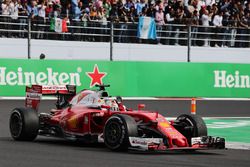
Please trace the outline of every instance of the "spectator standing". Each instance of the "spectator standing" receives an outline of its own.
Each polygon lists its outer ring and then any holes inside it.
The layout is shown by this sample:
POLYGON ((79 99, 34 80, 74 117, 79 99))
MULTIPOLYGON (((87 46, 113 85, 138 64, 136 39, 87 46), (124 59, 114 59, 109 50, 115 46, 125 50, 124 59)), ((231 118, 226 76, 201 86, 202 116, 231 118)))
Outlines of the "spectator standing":
POLYGON ((95 35, 93 35, 91 34, 96 34, 97 30, 96 29, 96 25, 98 25, 97 22, 98 21, 97 14, 97 9, 95 5, 93 4, 94 5, 90 6, 90 29, 89 31, 91 36, 90 36, 89 40, 91 41, 95 41, 96 40, 95 35))
MULTIPOLYGON (((12 23, 16 23, 20 22, 18 20, 18 4, 17 0, 12 0, 10 3, 10 15, 11 21, 12 23)), ((12 29, 18 29, 18 26, 15 24, 11 25, 9 25, 9 28, 12 29)), ((12 32, 12 36, 11 34, 12 37, 16 37, 19 35, 15 32, 12 32)))
MULTIPOLYGON (((174 24, 182 24, 183 22, 182 23, 183 19, 182 21, 184 15, 184 11, 182 6, 179 6, 176 11, 175 13, 175 17, 174 24)), ((175 32, 174 39, 175 41, 175 45, 179 45, 179 40, 180 30, 180 26, 175 26, 174 30, 175 32)))
POLYGON ((130 11, 130 9, 133 5, 134 7, 134 4, 132 0, 126 0, 126 3, 124 4, 124 8, 126 11, 130 11))
POLYGON ((11 7, 10 6, 11 0, 4 0, 2 4, 1 5, 2 11, 2 15, 9 16, 11 12, 11 7))
POLYGON ((97 7, 94 5, 90 7, 90 15, 91 21, 96 21, 97 19, 97 7))
POLYGON ((229 22, 230 20, 229 24, 230 30, 231 33, 229 46, 232 47, 236 46, 235 45, 235 41, 237 33, 237 28, 236 30, 237 26, 237 22, 238 24, 237 19, 236 13, 235 15, 233 12, 229 18, 229 22))
POLYGON ((224 11, 229 9, 230 7, 231 9, 231 0, 222 0, 224 1, 220 1, 219 5, 218 3, 220 10, 224 11))
POLYGON ((160 9, 156 11, 155 17, 157 32, 157 37, 158 45, 161 41, 163 27, 165 24, 164 15, 163 8, 161 7, 158 8, 160 9))
MULTIPOLYGON (((225 12, 224 16, 223 17, 222 23, 223 27, 222 31, 224 34, 222 38, 222 47, 227 47, 229 46, 228 42, 230 39, 231 33, 230 22, 229 18, 230 20, 230 16, 229 12, 225 12)), ((227 10, 226 8, 225 10, 227 10)))
POLYGON ((89 40, 89 37, 85 36, 88 34, 88 23, 89 23, 91 19, 90 18, 90 10, 87 6, 83 11, 81 20, 82 22, 82 28, 83 26, 82 31, 83 35, 84 33, 83 40, 87 40, 85 39, 89 40))
POLYGON ((108 35, 108 24, 106 15, 105 13, 106 11, 102 6, 98 8, 97 14, 97 18, 100 24, 101 30, 100 32, 101 36, 100 40, 101 42, 106 41, 107 41, 107 36, 105 35, 108 35))
POLYGON ((212 21, 214 17, 219 11, 216 4, 214 3, 210 9, 211 15, 211 19, 212 21))
POLYGON ((71 2, 72 16, 73 14, 72 20, 77 21, 79 21, 82 13, 79 7, 79 4, 80 0, 72 0, 71 2))
POLYGON ((136 22, 137 22, 138 18, 137 11, 136 13, 135 6, 131 6, 129 12, 127 14, 129 21, 133 23, 136 22))
POLYGON ((19 22, 20 24, 19 29, 20 33, 19 31, 19 37, 23 38, 25 37, 24 34, 25 34, 24 31, 26 29, 27 19, 26 20, 27 12, 27 2, 26 0, 22 2, 21 0, 18 0, 18 8, 19 22))
POLYGON ((192 27, 191 32, 191 38, 193 39, 192 41, 192 45, 195 46, 197 45, 197 35, 198 31, 199 19, 198 11, 196 10, 194 10, 194 11, 191 18, 191 23, 192 27))
POLYGON ((103 7, 105 11, 105 15, 107 19, 109 18, 111 9, 111 5, 109 1, 107 0, 103 0, 103 7))
POLYGON ((213 25, 215 26, 214 33, 214 39, 216 39, 214 46, 216 47, 220 47, 221 45, 220 38, 221 40, 220 35, 217 34, 222 32, 222 25, 223 15, 223 11, 219 11, 217 15, 215 15, 213 21, 213 25))
MULTIPOLYGON (((31 0, 31 2, 27 7, 28 16, 31 20, 31 30, 35 31, 37 30, 37 26, 35 25, 37 22, 38 11, 37 4, 36 0, 31 0)), ((32 38, 35 38, 35 34, 32 34, 32 38)))
MULTIPOLYGON (((61 10, 62 6, 58 3, 56 3, 54 4, 53 17, 56 18, 61 18, 61 10)), ((75 19, 79 21, 81 19, 77 18, 79 19, 75 19)), ((79 15, 79 17, 80 17, 80 16, 79 15)))
POLYGON ((118 14, 120 26, 118 42, 121 43, 121 42, 126 43, 127 41, 127 36, 128 22, 127 24, 128 20, 128 19, 126 11, 124 6, 122 0, 118 0, 117 4, 118 6, 118 14))
POLYGON ((46 15, 46 17, 52 18, 53 16, 53 4, 51 0, 49 0, 48 2, 48 6, 47 4, 45 11, 46 15))
POLYGON ((67 22, 70 23, 71 16, 72 16, 71 4, 72 3, 68 2, 65 7, 66 8, 63 8, 61 12, 61 16, 66 19, 67 19, 67 22))
POLYGON ((0 0, 0 14, 2 14, 2 0, 0 0))
MULTIPOLYGON (((9 18, 11 11, 11 9, 10 4, 11 0, 4 0, 1 5, 2 11, 2 16, 3 14, 2 18, 3 22, 9 23, 10 22, 10 18, 9 18)), ((9 24, 4 24, 3 28, 6 29, 11 29, 9 24)), ((8 32, 6 32, 6 34, 4 31, 3 36, 3 37, 7 36, 8 38, 11 34, 8 32)))
MULTIPOLYGON (((173 29, 172 23, 173 24, 175 20, 175 12, 173 8, 169 5, 165 7, 165 14, 166 12, 165 16, 167 25, 166 24, 167 30, 166 36, 169 38, 171 38, 173 29)), ((171 39, 167 39, 166 42, 166 43, 168 46, 171 42, 170 43, 171 39)))
POLYGON ((114 22, 119 22, 118 9, 118 7, 116 3, 113 3, 111 8, 110 15, 110 20, 114 22))
POLYGON ((240 15, 240 18, 238 20, 238 26, 239 28, 237 33, 239 34, 236 34, 240 36, 237 38, 241 41, 239 41, 237 46, 240 47, 244 47, 248 46, 246 44, 248 37, 247 38, 248 26, 248 20, 246 16, 244 15, 240 15))
POLYGON ((38 15, 38 11, 37 4, 36 0, 31 0, 31 4, 27 6, 28 16, 32 19, 34 20, 38 15))
POLYGON ((38 31, 36 39, 37 37, 38 39, 41 38, 41 40, 44 36, 43 32, 45 29, 45 27, 43 26, 46 22, 45 17, 46 17, 46 13, 45 8, 46 10, 45 1, 43 0, 40 2, 42 3, 37 6, 38 8, 38 15, 37 20, 38 24, 40 24, 38 31))
MULTIPOLYGON (((150 5, 149 3, 149 8, 147 10, 147 14, 145 14, 149 17, 153 17, 154 18, 156 13, 156 9, 155 4, 151 1, 150 5)), ((159 9, 158 8, 158 10, 159 10, 159 9)))
POLYGON ((213 6, 211 5, 215 4, 215 0, 205 0, 205 5, 208 6, 213 6))
POLYGON ((203 0, 196 0, 196 5, 197 3, 196 8, 197 9, 195 10, 200 11, 203 6, 205 6, 205 1, 203 0))
POLYGON ((248 1, 245 6, 244 12, 246 16, 250 13, 250 1, 248 1))
POLYGON ((17 0, 12 0, 10 3, 10 15, 11 19, 15 21, 15 23, 18 18, 18 4, 17 0))
POLYGON ((210 34, 206 34, 206 32, 209 32, 209 18, 210 20, 209 16, 208 9, 207 11, 204 7, 202 10, 201 21, 203 27, 202 28, 202 34, 203 32, 202 36, 204 39, 204 45, 202 46, 210 46, 210 44, 209 40, 210 34))
POLYGON ((137 0, 137 1, 135 5, 136 11, 137 9, 137 14, 138 16, 142 14, 142 11, 145 6, 146 8, 146 5, 145 0, 137 0))

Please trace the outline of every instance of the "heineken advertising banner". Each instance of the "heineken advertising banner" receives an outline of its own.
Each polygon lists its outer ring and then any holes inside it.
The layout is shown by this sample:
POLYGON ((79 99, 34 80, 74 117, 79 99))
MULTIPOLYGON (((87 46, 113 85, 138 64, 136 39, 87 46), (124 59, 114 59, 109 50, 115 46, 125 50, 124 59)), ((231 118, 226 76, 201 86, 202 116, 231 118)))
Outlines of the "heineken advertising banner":
POLYGON ((25 92, 25 86, 34 84, 45 85, 64 85, 66 84, 77 85, 78 91, 82 89, 89 88, 94 89, 94 85, 99 84, 110 84, 109 92, 113 95, 145 97, 145 96, 160 97, 250 97, 250 65, 246 64, 233 64, 211 63, 178 63, 156 62, 120 62, 98 61, 66 60, 31 60, 9 59, 0 59, 0 96, 24 96, 25 92))

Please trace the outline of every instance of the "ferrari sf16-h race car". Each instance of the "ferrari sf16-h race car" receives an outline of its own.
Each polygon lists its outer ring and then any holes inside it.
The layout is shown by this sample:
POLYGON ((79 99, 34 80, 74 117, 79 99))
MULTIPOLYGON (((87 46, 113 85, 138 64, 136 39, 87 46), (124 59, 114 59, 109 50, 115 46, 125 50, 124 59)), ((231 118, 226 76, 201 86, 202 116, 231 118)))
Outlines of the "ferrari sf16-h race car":
POLYGON ((135 150, 156 150, 160 151, 171 150, 184 150, 215 149, 221 149, 225 148, 225 138, 208 136, 206 125, 201 117, 194 115, 183 114, 178 116, 176 120, 168 121, 162 115, 157 112, 153 112, 142 109, 143 105, 139 104, 137 110, 128 109, 124 105, 120 96, 112 98, 105 89, 108 85, 98 85, 98 90, 83 90, 76 94, 76 87, 71 85, 63 86, 46 86, 32 85, 32 87, 26 87, 26 98, 25 107, 21 108, 16 108, 11 112, 9 124, 11 136, 16 140, 27 141, 32 141, 39 135, 57 137, 89 143, 104 142, 108 148, 115 151, 132 149, 135 150), (57 101, 54 109, 48 112, 38 112, 38 108, 42 95, 53 95, 57 96, 57 101))

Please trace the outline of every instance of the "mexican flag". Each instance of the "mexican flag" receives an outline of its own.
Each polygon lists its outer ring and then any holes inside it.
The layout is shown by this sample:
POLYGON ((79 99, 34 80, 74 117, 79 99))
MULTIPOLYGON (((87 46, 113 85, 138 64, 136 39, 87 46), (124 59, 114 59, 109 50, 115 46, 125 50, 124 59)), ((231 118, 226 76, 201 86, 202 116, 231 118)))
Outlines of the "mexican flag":
POLYGON ((50 26, 50 30, 52 31, 59 32, 68 32, 67 23, 66 19, 54 18, 51 20, 50 26))

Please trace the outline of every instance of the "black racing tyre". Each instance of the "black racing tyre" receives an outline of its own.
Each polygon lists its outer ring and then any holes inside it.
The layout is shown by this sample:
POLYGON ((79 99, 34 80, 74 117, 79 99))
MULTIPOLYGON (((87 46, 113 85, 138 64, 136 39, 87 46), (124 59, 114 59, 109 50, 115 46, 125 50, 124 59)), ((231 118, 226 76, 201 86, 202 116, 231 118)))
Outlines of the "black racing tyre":
POLYGON ((207 136, 207 127, 205 123, 201 117, 197 115, 181 114, 183 115, 178 116, 177 119, 177 123, 178 121, 180 125, 182 125, 180 129, 179 130, 188 140, 189 143, 191 143, 191 139, 192 137, 196 137, 207 136))
POLYGON ((131 116, 121 114, 118 114, 111 116, 107 121, 104 128, 104 142, 107 147, 112 150, 117 151, 127 150, 130 145, 129 141, 129 137, 137 137, 138 135, 138 130, 136 122, 131 116))
POLYGON ((15 108, 11 113, 9 121, 9 126, 11 135, 14 140, 25 141, 32 141, 37 137, 39 128, 39 119, 37 113, 34 109, 30 108, 15 108))

